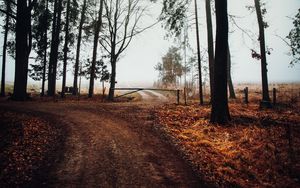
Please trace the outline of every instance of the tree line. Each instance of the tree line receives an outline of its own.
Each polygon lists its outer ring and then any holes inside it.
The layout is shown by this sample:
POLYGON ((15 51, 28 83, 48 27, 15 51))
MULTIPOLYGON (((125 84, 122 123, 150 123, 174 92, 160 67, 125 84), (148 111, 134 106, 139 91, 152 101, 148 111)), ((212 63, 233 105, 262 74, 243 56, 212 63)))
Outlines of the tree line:
MULTIPOLYGON (((230 47, 228 41, 228 25, 229 21, 233 21, 236 26, 236 22, 233 20, 233 16, 229 15, 227 9, 227 1, 219 0, 215 0, 213 9, 211 8, 212 0, 205 0, 205 6, 207 33, 207 49, 209 69, 210 87, 210 91, 211 97, 210 101, 212 105, 211 122, 216 123, 227 123, 231 119, 228 106, 228 89, 230 98, 235 98, 234 90, 231 77, 231 66, 230 47), (216 33, 215 46, 214 44, 212 20, 212 11, 215 11, 216 23, 216 33), (229 16, 232 20, 227 20, 229 16)), ((199 87, 199 93, 200 105, 203 105, 201 61, 198 20, 198 9, 197 0, 163 0, 163 10, 161 16, 161 20, 164 21, 164 26, 169 32, 171 36, 177 37, 183 33, 186 26, 185 22, 187 22, 187 13, 189 10, 189 5, 193 3, 194 9, 195 10, 194 15, 196 27, 196 39, 198 63, 199 87)), ((270 54, 269 49, 266 49, 265 30, 269 24, 265 21, 264 17, 267 12, 265 7, 265 3, 260 0, 254 0, 252 5, 246 7, 256 13, 258 27, 259 31, 258 40, 260 48, 259 53, 252 49, 252 57, 261 61, 262 95, 262 99, 260 105, 262 107, 270 108, 271 106, 268 84, 267 67, 267 61, 266 54, 270 54)), ((295 27, 286 38, 291 41, 285 41, 291 48, 294 59, 291 63, 294 64, 299 62, 299 20, 299 12, 293 22, 295 27)), ((168 72, 168 71, 160 71, 164 68, 169 68, 166 66, 157 66, 156 69, 163 73, 168 72)), ((163 57, 163 65, 166 63, 163 57)), ((177 61, 174 58, 174 63, 177 61)), ((242 31, 246 31, 240 28, 242 31)))
MULTIPOLYGON (((93 1, 83 0, 0 0, 0 7, 1 16, 4 23, 3 27, 4 33, 2 67, 1 95, 5 96, 5 71, 7 51, 15 60, 15 68, 14 91, 12 96, 14 100, 23 101, 27 99, 27 85, 28 75, 34 79, 42 81, 42 96, 45 95, 45 83, 48 79, 47 96, 55 96, 57 79, 61 74, 62 80, 61 98, 65 98, 65 89, 68 64, 74 60, 73 75, 73 95, 78 95, 78 76, 83 75, 90 79, 88 96, 92 97, 94 93, 94 79, 110 80, 109 99, 113 101, 116 78, 116 67, 121 55, 131 43, 133 37, 147 29, 139 27, 140 19, 145 15, 146 7, 137 0, 97 0, 93 1), (81 56, 82 44, 92 47, 91 60, 83 60, 81 56), (110 63, 110 73, 106 70, 105 61, 110 63), (34 63, 29 64, 29 59, 35 59, 34 63), (83 61, 85 66, 81 66, 83 61)), ((228 42, 228 13, 226 0, 215 0, 214 4, 215 10, 211 8, 212 0, 206 0, 205 5, 207 32, 207 47, 209 67, 210 88, 212 109, 211 122, 225 123, 230 120, 228 101, 227 87, 233 90, 230 80, 230 50, 228 42), (212 10, 216 15, 216 37, 214 46, 212 19, 212 10)), ((198 68, 199 94, 200 104, 203 104, 202 77, 202 61, 200 51, 201 42, 199 37, 200 33, 199 29, 198 10, 197 0, 163 0, 163 7, 160 19, 171 34, 177 36, 181 34, 186 20, 187 5, 194 3, 194 15, 196 27, 197 62, 198 68)), ((254 0, 252 8, 256 11, 259 33, 260 53, 253 51, 252 56, 261 61, 262 84, 262 97, 261 106, 270 107, 270 99, 268 91, 268 85, 266 53, 270 53, 266 48, 264 30, 268 25, 263 18, 266 11, 260 0, 254 0)), ((292 30, 287 38, 291 41, 289 43, 296 63, 299 59, 299 12, 294 21, 295 29, 292 30)), ((164 79, 172 79, 181 78, 183 72, 187 71, 176 63, 170 62, 170 58, 174 56, 176 49, 171 49, 170 53, 165 56, 163 62, 157 69, 169 66, 173 67, 171 77, 164 79)))
POLYGON ((62 82, 61 97, 65 98, 65 93, 67 73, 67 68, 73 61, 73 95, 78 95, 78 76, 83 75, 89 78, 89 92, 88 96, 92 97, 94 93, 94 80, 97 78, 110 81, 109 99, 113 100, 116 77, 116 65, 119 60, 121 55, 129 45, 134 37, 149 27, 144 28, 140 27, 141 18, 145 15, 146 7, 141 4, 141 1, 135 0, 98 0, 94 1, 82 0, 2 0, 0 9, 1 15, 4 19, 4 34, 2 78, 1 95, 5 97, 5 70, 7 51, 15 60, 15 69, 14 90, 12 98, 19 101, 23 101, 27 99, 27 80, 29 76, 35 80, 40 80, 42 83, 41 95, 44 96, 46 91, 48 96, 55 96, 56 90, 57 79, 62 76, 62 82), (93 49, 88 60, 81 58, 82 44, 89 46, 93 49), (110 72, 108 77, 107 67, 104 62, 110 63, 110 72), (83 66, 87 70, 80 70, 83 66), (48 80, 48 87, 44 84, 48 80), (34 62, 29 63, 32 58, 34 62))

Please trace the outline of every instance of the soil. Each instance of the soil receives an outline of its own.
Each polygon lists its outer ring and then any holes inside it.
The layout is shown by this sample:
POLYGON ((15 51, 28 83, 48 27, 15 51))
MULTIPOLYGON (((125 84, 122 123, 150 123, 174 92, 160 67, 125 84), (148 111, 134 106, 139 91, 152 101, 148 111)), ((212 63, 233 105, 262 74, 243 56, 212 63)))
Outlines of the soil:
POLYGON ((12 102, 0 102, 0 108, 2 109, 39 117, 53 125, 64 128, 64 138, 60 144, 60 148, 53 155, 54 157, 52 167, 46 169, 41 173, 44 177, 42 182, 37 182, 35 186, 58 187, 204 187, 204 185, 190 167, 172 147, 160 137, 153 128, 153 123, 150 111, 154 104, 149 103, 99 103, 95 101, 72 101, 40 102, 39 101, 22 103, 12 102))

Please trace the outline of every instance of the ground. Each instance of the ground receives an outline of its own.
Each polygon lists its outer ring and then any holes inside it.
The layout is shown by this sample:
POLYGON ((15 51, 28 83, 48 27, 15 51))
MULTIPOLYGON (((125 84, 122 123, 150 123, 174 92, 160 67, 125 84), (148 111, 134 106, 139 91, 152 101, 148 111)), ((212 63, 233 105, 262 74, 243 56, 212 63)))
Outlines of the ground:
POLYGON ((298 107, 293 105, 288 107, 279 104, 271 109, 259 109, 259 102, 246 105, 238 102, 231 101, 229 106, 232 118, 232 121, 226 125, 211 124, 209 121, 210 113, 210 105, 199 106, 198 104, 191 104, 187 106, 179 105, 166 105, 155 110, 156 122, 157 128, 166 135, 167 139, 172 141, 174 145, 178 145, 178 150, 185 155, 192 162, 194 167, 206 182, 209 182, 217 187, 300 187, 300 112, 298 107))
MULTIPOLYGON (((100 103, 93 101, 69 101, 67 102, 61 101, 55 102, 27 102, 23 103, 11 102, 2 102, 0 105, 2 113, 11 113, 6 115, 7 117, 18 116, 25 116, 21 120, 23 124, 24 132, 22 137, 24 141, 20 145, 25 148, 27 148, 26 127, 31 124, 35 124, 41 121, 41 125, 44 123, 48 123, 64 133, 56 150, 52 150, 43 153, 49 155, 43 158, 50 163, 47 167, 40 165, 33 165, 33 169, 29 170, 31 167, 22 168, 17 165, 12 170, 27 170, 32 173, 32 178, 28 173, 22 182, 17 182, 10 179, 14 177, 15 173, 3 172, 0 178, 2 186, 25 185, 60 187, 72 187, 76 186, 83 187, 174 187, 197 187, 203 185, 197 176, 188 165, 168 143, 163 141, 154 130, 149 111, 150 107, 146 104, 116 103, 110 104, 100 103), (37 182, 34 167, 44 169, 39 169, 39 173, 44 175, 39 177, 37 182), (23 123, 28 121, 25 119, 28 118, 29 124, 23 123)), ((17 161, 27 161, 35 160, 36 155, 33 159, 27 159, 23 154, 19 155, 14 152, 7 152, 1 156, 2 164, 9 171, 12 164, 24 164, 17 161), (13 160, 6 161, 4 157, 9 157, 13 160)), ((17 178, 22 177, 22 172, 17 178)))
POLYGON ((200 106, 192 101, 188 101, 188 105, 176 105, 176 97, 150 92, 144 92, 125 98, 121 98, 115 103, 104 102, 100 96, 92 99, 72 97, 68 96, 67 100, 48 98, 22 103, 7 101, 0 102, 0 122, 4 128, 0 130, 1 145, 0 166, 3 170, 0 174, 1 187, 25 185, 29 186, 72 187, 76 186, 95 187, 243 187, 300 187, 300 114, 298 100, 287 100, 294 102, 284 103, 280 102, 271 109, 259 109, 260 92, 251 92, 250 104, 244 104, 240 91, 236 100, 230 100, 230 110, 233 120, 226 126, 209 123, 210 108, 208 104, 200 106))

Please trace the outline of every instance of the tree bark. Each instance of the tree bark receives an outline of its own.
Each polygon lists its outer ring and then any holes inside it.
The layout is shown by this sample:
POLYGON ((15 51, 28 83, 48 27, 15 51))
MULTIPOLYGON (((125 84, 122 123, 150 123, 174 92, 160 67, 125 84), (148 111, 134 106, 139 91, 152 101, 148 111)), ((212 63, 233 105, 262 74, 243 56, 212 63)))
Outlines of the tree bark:
MULTIPOLYGON (((48 23, 46 28, 45 26, 44 35, 44 58, 43 62, 44 61, 43 65, 42 86, 41 96, 44 96, 45 94, 45 87, 46 75, 47 59, 47 54, 48 42, 48 38, 47 34, 48 30, 48 23)), ((49 22, 48 21, 48 0, 46 0, 46 7, 45 11, 46 14, 45 21, 49 22)))
POLYGON ((266 54, 265 43, 264 24, 261 10, 260 1, 258 0, 254 0, 256 9, 257 17, 259 28, 259 38, 260 44, 261 62, 261 66, 262 84, 262 98, 261 105, 265 106, 266 107, 271 106, 271 102, 270 101, 268 84, 267 67, 266 54))
POLYGON ((229 93, 229 98, 232 99, 236 99, 235 91, 234 90, 234 86, 232 81, 231 72, 231 55, 229 45, 228 46, 228 52, 227 67, 228 65, 227 70, 228 85, 229 93))
POLYGON ((210 86, 210 90, 211 102, 212 100, 213 93, 214 77, 213 79, 214 71, 214 49, 213 32, 212 22, 211 5, 211 0, 206 0, 206 13, 207 31, 207 37, 208 49, 209 67, 210 86))
POLYGON ((65 94, 66 80, 67 66, 68 56, 68 52, 69 36, 69 25, 70 5, 70 0, 67 1, 66 17, 65 34, 65 42, 63 52, 64 50, 63 67, 63 78, 62 83, 61 98, 65 98, 65 94))
POLYGON ((212 99, 211 119, 209 120, 213 123, 225 124, 230 121, 230 117, 228 105, 227 82, 227 69, 228 35, 228 23, 227 4, 227 0, 215 0, 216 14, 216 25, 217 29, 216 34, 216 54, 215 58, 214 77, 214 90, 212 99))
POLYGON ((195 11, 196 25, 196 29, 197 45, 197 49, 198 65, 199 81, 199 93, 200 105, 203 105, 204 104, 203 97, 202 79, 201 62, 201 58, 200 43, 199 32, 198 17, 198 13, 197 0, 194 0, 195 4, 195 11))
MULTIPOLYGON (((5 81, 6 65, 6 61, 7 45, 7 41, 9 29, 8 27, 9 25, 9 15, 6 15, 5 22, 5 26, 4 37, 3 46, 2 63, 2 70, 1 87, 1 93, 0 95, 3 97, 5 97, 5 81)), ((8 0, 6 6, 6 11, 9 12, 11 11, 10 3, 8 0)))
POLYGON ((111 62, 111 66, 112 70, 111 71, 111 75, 110 86, 108 99, 111 101, 115 100, 114 99, 115 86, 116 82, 116 65, 117 59, 113 56, 112 55, 111 62))
POLYGON ((55 6, 53 22, 52 37, 51 48, 49 65, 48 82, 48 96, 55 96, 56 90, 56 77, 57 71, 58 53, 59 43, 60 41, 59 36, 61 28, 61 20, 62 4, 62 0, 56 0, 55 3, 54 8, 55 6))
POLYGON ((13 99, 19 101, 23 101, 27 99, 27 83, 28 67, 29 55, 31 50, 30 47, 30 43, 31 21, 31 11, 29 7, 27 6, 27 2, 23 0, 18 0, 17 3, 17 9, 16 32, 16 48, 15 71, 15 75, 14 88, 13 99))
POLYGON ((82 8, 81 17, 79 27, 79 31, 77 43, 76 57, 75 64, 74 78, 73 87, 74 89, 72 94, 75 95, 79 94, 78 93, 78 74, 79 68, 80 52, 82 36, 83 25, 85 21, 86 5, 86 0, 84 0, 82 8))
POLYGON ((103 6, 104 0, 101 0, 100 3, 100 7, 99 9, 97 23, 95 27, 94 43, 93 52, 92 62, 91 69, 90 77, 89 92, 88 97, 91 98, 93 96, 94 92, 94 88, 95 70, 97 54, 97 51, 99 39, 99 34, 101 29, 102 23, 102 18, 103 6))

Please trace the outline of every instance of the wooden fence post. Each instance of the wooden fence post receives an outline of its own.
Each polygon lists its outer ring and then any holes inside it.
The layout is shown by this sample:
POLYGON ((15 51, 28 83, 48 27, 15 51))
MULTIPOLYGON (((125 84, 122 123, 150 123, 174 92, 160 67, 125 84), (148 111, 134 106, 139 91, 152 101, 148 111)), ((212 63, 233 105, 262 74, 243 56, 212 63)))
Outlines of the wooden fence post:
POLYGON ((177 93, 177 103, 179 106, 180 102, 180 90, 178 88, 177 93))
POLYGON ((273 105, 276 105, 277 101, 277 92, 276 88, 273 88, 273 105))
POLYGON ((247 105, 249 103, 248 96, 248 94, 249 90, 247 86, 244 90, 245 98, 244 97, 244 101, 247 105))
POLYGON ((186 106, 187 104, 187 89, 188 88, 184 87, 184 100, 186 106))

